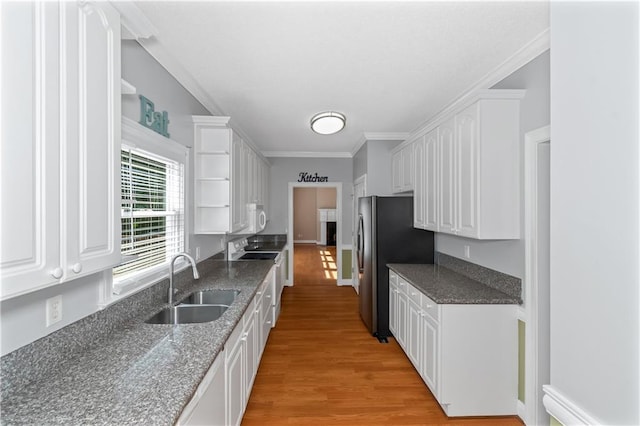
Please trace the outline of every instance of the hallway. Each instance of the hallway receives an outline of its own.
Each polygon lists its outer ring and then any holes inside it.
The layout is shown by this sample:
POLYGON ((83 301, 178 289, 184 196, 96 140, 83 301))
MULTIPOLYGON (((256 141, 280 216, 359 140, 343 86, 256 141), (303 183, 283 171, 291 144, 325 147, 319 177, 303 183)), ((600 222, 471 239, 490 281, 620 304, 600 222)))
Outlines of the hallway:
POLYGON ((281 316, 270 335, 244 417, 243 425, 322 425, 331 424, 354 425, 410 424, 415 425, 451 424, 522 425, 518 418, 465 419, 448 420, 420 377, 395 341, 391 338, 389 344, 381 344, 367 332, 359 316, 357 295, 352 287, 338 287, 331 273, 331 258, 335 261, 335 247, 308 245, 295 245, 295 286, 283 289, 281 316))

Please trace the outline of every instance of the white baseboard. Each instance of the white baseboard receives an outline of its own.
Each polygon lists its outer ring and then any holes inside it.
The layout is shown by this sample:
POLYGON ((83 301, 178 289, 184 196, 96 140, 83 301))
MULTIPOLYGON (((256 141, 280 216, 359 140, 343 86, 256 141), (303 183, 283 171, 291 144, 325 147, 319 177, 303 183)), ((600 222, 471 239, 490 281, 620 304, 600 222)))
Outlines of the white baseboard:
POLYGON ((551 385, 544 385, 543 390, 545 394, 543 398, 543 403, 545 408, 548 413, 564 425, 600 425, 605 423, 595 419, 584 410, 557 390, 551 385))
POLYGON ((526 424, 526 420, 525 422, 526 416, 526 409, 525 405, 522 401, 518 400, 517 403, 517 414, 523 422, 524 423, 526 424))
POLYGON ((339 279, 337 285, 340 286, 352 286, 353 284, 352 279, 339 279))
POLYGON ((294 240, 294 244, 316 244, 319 243, 315 240, 294 240))

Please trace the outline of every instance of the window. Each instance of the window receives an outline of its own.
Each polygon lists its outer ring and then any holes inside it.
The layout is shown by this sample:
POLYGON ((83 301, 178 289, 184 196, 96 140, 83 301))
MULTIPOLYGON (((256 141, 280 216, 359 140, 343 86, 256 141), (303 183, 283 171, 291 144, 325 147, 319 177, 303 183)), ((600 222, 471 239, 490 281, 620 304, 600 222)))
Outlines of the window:
POLYGON ((113 269, 113 293, 120 294, 156 281, 167 275, 169 262, 176 253, 185 251, 185 203, 184 182, 186 155, 186 148, 166 138, 157 139, 145 130, 136 129, 132 137, 127 137, 126 126, 123 126, 123 137, 121 153, 121 251, 124 262, 113 269), (155 140, 140 140, 146 136, 155 140))

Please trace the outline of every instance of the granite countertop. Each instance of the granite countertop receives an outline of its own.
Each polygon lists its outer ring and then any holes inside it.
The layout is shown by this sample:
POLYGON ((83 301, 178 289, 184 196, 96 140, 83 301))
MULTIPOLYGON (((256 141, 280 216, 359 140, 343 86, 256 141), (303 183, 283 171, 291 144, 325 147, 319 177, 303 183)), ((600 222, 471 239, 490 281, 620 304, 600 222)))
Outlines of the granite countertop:
POLYGON ((42 379, 24 386, 17 386, 8 394, 2 395, 1 424, 20 424, 109 425, 138 424, 171 425, 176 421, 243 314, 263 280, 273 265, 273 261, 232 262, 216 261, 210 264, 202 277, 181 290, 178 299, 193 291, 203 289, 239 289, 240 293, 220 319, 209 323, 174 325, 147 325, 144 320, 167 305, 157 305, 144 311, 79 353, 55 371, 48 371, 42 379))
POLYGON ((507 294, 446 268, 435 264, 388 264, 387 266, 438 304, 522 304, 522 299, 507 294))

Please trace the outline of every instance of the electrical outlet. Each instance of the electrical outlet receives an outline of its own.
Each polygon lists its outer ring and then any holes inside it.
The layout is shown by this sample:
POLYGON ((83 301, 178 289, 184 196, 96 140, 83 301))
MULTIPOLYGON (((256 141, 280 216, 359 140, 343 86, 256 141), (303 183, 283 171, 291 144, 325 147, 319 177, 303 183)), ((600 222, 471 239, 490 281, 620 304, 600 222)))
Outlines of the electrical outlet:
POLYGON ((52 298, 46 299, 46 328, 62 320, 62 297, 63 296, 59 295, 52 298))
POLYGON ((200 247, 196 247, 195 250, 195 260, 199 260, 200 258, 200 247))
POLYGON ((464 245, 464 257, 468 259, 470 259, 470 246, 468 245, 464 245))

